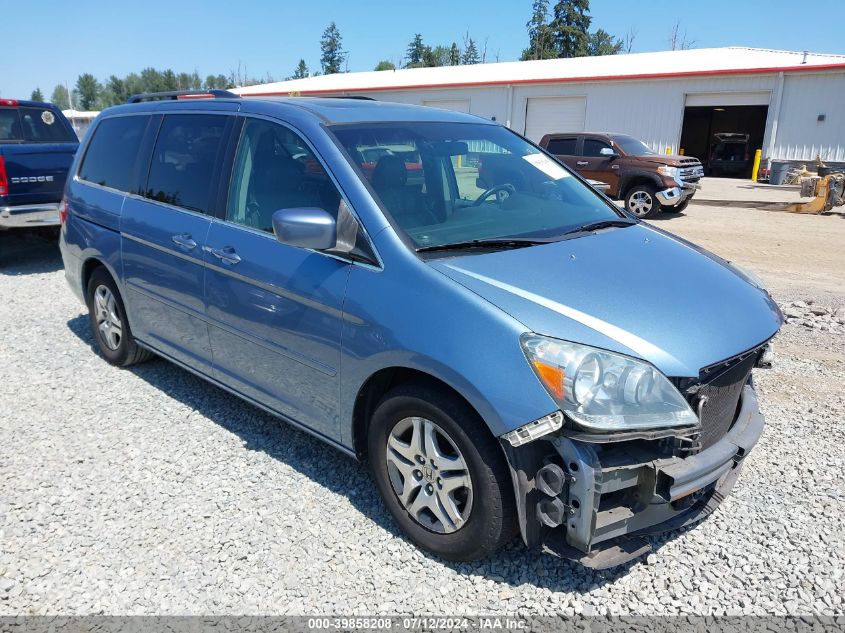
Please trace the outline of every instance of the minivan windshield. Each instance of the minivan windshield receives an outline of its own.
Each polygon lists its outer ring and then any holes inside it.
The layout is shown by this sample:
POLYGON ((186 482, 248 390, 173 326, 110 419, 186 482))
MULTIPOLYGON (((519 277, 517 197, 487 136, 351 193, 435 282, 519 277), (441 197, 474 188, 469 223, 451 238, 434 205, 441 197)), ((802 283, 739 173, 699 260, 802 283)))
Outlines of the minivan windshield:
POLYGON ((531 240, 550 241, 590 224, 621 221, 624 215, 553 159, 511 131, 499 125, 449 122, 394 122, 335 126, 331 129, 357 169, 369 182, 384 209, 419 250, 429 251, 441 246, 482 242, 491 247, 496 240, 504 248, 530 244, 531 240))
POLYGON ((656 154, 657 153, 640 140, 630 136, 624 135, 614 134, 609 136, 614 144, 620 147, 625 154, 629 156, 647 156, 656 154))

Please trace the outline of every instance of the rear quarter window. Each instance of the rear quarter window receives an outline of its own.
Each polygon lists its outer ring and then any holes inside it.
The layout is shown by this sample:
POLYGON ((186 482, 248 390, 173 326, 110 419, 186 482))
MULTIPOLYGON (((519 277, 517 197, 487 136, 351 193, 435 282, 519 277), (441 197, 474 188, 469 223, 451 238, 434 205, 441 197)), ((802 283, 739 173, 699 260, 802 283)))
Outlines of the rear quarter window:
POLYGON ((34 107, 21 107, 19 111, 24 140, 31 142, 58 143, 77 142, 76 134, 66 125, 64 118, 49 109, 34 107))
POLYGON ((150 116, 126 116, 106 119, 99 123, 90 142, 78 176, 86 181, 121 191, 133 193, 133 180, 141 143, 150 116))

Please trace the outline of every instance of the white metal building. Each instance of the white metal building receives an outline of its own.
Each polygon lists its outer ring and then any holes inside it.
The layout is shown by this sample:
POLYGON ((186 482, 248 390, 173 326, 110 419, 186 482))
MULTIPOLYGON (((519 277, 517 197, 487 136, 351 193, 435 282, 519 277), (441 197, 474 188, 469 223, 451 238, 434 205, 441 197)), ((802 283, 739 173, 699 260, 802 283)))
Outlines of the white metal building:
POLYGON ((62 111, 71 124, 78 138, 81 140, 95 118, 99 115, 100 111, 80 111, 72 109, 67 109, 62 111))
POLYGON ((327 75, 236 89, 241 95, 366 96, 379 100, 412 103, 463 111, 502 122, 536 142, 545 133, 589 130, 627 133, 640 138, 657 150, 704 157, 716 132, 746 132, 768 160, 812 161, 818 154, 828 162, 845 161, 845 56, 732 47, 607 56, 327 75))

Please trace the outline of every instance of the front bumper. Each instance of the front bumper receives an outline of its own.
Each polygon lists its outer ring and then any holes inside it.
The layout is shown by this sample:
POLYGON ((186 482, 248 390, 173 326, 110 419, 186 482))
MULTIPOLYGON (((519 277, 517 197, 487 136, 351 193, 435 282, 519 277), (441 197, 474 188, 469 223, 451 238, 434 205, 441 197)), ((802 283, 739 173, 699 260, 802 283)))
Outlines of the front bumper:
POLYGON ((504 444, 516 488, 521 529, 526 544, 598 569, 616 566, 642 555, 651 549, 644 535, 667 532, 701 520, 711 513, 729 493, 740 471, 743 461, 763 433, 764 422, 751 380, 744 386, 739 412, 730 430, 716 443, 697 454, 684 457, 666 455, 666 445, 672 438, 596 443, 560 436, 545 437, 518 448, 504 444), (540 480, 550 463, 563 471, 565 481, 557 494, 540 480))
POLYGON ((21 228, 44 226, 55 226, 60 225, 59 212, 59 203, 44 204, 0 207, 0 229, 21 228))
POLYGON ((672 207, 680 204, 689 197, 693 196, 696 191, 700 189, 700 185, 693 183, 683 183, 680 185, 667 188, 656 192, 656 197, 662 206, 667 206, 672 207))

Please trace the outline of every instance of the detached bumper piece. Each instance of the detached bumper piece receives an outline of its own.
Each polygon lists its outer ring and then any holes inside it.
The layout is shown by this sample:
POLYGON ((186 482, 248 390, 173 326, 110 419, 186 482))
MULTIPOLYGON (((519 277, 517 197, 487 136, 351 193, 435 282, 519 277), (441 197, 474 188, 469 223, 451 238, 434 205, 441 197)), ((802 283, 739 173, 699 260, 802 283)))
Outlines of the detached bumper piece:
POLYGON ((685 184, 682 188, 678 186, 657 191, 655 195, 661 205, 671 207, 676 206, 693 195, 700 186, 696 185, 689 185, 685 184))
POLYGON ((54 226, 60 224, 59 211, 59 203, 52 203, 50 204, 43 204, 23 206, 12 206, 0 207, 0 229, 19 228, 42 226, 54 226))
POLYGON ((764 424, 752 384, 749 379, 742 388, 741 400, 730 428, 718 441, 694 454, 688 454, 689 439, 670 437, 610 442, 589 442, 560 435, 547 437, 516 448, 504 443, 517 491, 520 522, 526 544, 597 569, 617 566, 647 553, 651 548, 645 536, 671 531, 702 520, 720 504, 731 490, 745 458, 761 436, 764 424))

